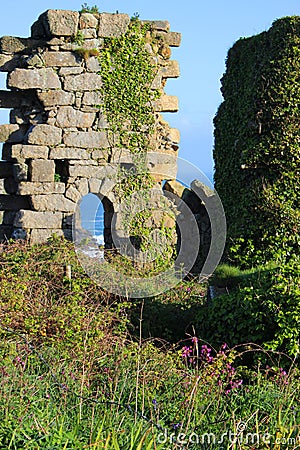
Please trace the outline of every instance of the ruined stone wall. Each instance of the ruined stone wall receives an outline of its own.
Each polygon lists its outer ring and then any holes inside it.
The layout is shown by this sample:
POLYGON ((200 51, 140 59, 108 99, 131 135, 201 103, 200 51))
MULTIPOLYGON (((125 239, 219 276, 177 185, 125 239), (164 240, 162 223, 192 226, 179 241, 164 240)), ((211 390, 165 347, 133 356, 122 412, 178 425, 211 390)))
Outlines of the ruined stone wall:
MULTIPOLYGON (((110 126, 99 106, 103 103, 101 69, 97 56, 82 55, 76 49, 103 49, 105 37, 117 37, 126 32, 130 22, 129 16, 125 14, 95 14, 58 10, 48 10, 32 25, 30 38, 23 38, 5 36, 0 39, 0 71, 8 73, 7 82, 8 91, 0 91, 0 108, 11 108, 10 124, 0 125, 0 142, 4 142, 0 167, 1 188, 0 201, 1 218, 0 231, 1 241, 12 236, 26 238, 32 243, 44 241, 54 233, 71 238, 72 218, 77 202, 88 193, 98 193, 107 173, 108 168, 113 171, 120 164, 132 163, 130 152, 126 149, 115 148, 110 135, 110 126), (73 42, 79 31, 83 41, 79 45, 73 42)), ((162 119, 160 112, 173 112, 178 110, 178 98, 164 94, 165 79, 179 76, 178 63, 170 59, 171 54, 170 47, 180 46, 180 34, 169 30, 169 23, 165 21, 154 21, 149 23, 152 35, 158 38, 159 47, 154 51, 150 44, 147 49, 153 60, 155 75, 152 88, 160 90, 161 96, 152 104, 155 121, 155 132, 152 137, 151 150, 147 156, 147 168, 153 173, 158 184, 163 180, 176 178, 179 131, 172 128, 162 119), (156 153, 163 154, 158 158, 154 157, 156 153)))

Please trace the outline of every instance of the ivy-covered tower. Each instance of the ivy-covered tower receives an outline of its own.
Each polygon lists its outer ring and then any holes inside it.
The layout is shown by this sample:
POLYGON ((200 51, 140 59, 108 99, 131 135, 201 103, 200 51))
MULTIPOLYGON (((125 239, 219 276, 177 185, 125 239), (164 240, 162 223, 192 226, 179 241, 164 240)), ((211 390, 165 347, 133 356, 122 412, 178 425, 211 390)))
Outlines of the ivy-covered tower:
POLYGON ((228 225, 227 256, 230 260, 248 266, 282 257, 287 258, 293 253, 299 251, 300 193, 300 17, 286 17, 276 21, 268 31, 255 36, 237 41, 229 51, 226 63, 226 72, 222 79, 222 92, 224 99, 215 118, 215 146, 214 150, 215 170, 215 185, 224 206, 228 225))

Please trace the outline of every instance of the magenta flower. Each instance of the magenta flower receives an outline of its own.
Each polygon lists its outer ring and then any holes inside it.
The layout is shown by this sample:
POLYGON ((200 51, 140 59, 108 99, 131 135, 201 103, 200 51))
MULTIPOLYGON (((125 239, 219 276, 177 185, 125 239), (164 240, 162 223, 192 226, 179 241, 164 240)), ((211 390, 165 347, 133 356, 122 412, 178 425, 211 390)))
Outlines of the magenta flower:
POLYGON ((185 358, 189 358, 187 357, 191 356, 192 352, 192 347, 184 346, 182 349, 182 357, 185 358))

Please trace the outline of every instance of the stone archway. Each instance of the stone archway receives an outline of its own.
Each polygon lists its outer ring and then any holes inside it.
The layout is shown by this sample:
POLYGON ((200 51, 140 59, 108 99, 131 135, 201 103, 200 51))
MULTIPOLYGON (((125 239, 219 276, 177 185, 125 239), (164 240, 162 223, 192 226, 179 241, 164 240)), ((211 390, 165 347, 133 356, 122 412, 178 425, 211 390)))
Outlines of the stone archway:
POLYGON ((88 194, 84 196, 79 200, 75 214, 76 220, 73 224, 73 233, 78 231, 82 231, 82 236, 89 236, 94 239, 102 250, 114 248, 111 233, 111 222, 114 211, 113 205, 108 198, 96 193, 89 192, 88 194), (74 227, 78 228, 74 231, 74 227))

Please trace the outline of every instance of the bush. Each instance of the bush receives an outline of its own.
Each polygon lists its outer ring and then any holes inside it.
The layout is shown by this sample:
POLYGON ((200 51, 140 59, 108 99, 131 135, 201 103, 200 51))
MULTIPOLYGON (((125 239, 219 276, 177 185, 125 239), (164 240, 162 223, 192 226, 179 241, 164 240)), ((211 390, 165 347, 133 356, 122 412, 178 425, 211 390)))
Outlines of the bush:
POLYGON ((0 280, 0 300, 1 322, 0 334, 5 335, 7 329, 23 334, 33 343, 50 346, 60 351, 64 358, 76 358, 85 353, 87 359, 94 353, 95 349, 102 348, 104 353, 107 349, 107 340, 109 335, 112 343, 118 338, 123 339, 127 331, 127 317, 123 311, 130 306, 123 300, 116 301, 114 297, 98 287, 83 271, 75 254, 73 244, 61 239, 52 239, 47 244, 31 246, 20 242, 2 246, 2 251, 0 255, 0 268, 2 276, 0 280), (65 275, 65 265, 70 265, 72 269, 72 280, 68 279, 65 275), (111 334, 114 329, 114 338, 111 334))
POLYGON ((223 295, 214 299, 199 310, 196 320, 196 329, 199 336, 216 346, 224 342, 232 346, 247 342, 253 342, 261 345, 265 348, 287 353, 291 356, 296 356, 300 350, 299 340, 300 318, 300 284, 299 259, 294 257, 290 262, 280 267, 267 270, 260 270, 246 277, 239 277, 240 284, 238 289, 233 290, 227 295, 223 295))

